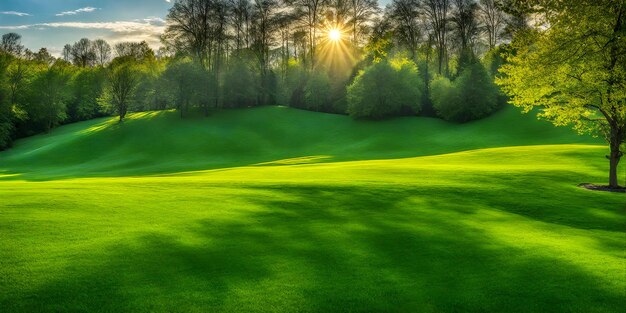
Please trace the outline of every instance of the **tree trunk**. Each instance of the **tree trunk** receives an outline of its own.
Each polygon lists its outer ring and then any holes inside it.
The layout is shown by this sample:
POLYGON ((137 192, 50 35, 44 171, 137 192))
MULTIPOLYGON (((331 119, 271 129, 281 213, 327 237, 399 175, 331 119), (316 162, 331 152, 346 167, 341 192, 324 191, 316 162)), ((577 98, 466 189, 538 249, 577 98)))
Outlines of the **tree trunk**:
POLYGON ((609 188, 619 188, 618 179, 618 165, 622 155, 622 153, 620 150, 620 146, 622 139, 619 135, 619 131, 612 129, 610 139, 610 153, 608 157, 610 162, 609 179, 609 188))

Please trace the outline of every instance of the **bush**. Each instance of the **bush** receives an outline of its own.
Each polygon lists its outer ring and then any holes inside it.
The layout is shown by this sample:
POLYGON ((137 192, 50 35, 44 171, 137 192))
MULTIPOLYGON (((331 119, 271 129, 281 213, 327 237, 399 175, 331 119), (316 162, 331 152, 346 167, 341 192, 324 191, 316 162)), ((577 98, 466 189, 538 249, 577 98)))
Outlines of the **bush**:
POLYGON ((498 91, 490 75, 480 63, 473 63, 467 67, 455 81, 451 82, 447 78, 441 77, 436 78, 431 84, 431 97, 435 108, 439 116, 448 121, 465 122, 485 117, 492 113, 497 107, 498 91))
POLYGON ((348 102, 348 113, 355 118, 380 118, 403 115, 409 112, 413 114, 419 113, 421 106, 420 80, 416 65, 407 59, 383 60, 368 67, 359 73, 352 84, 348 88, 347 98, 348 102))

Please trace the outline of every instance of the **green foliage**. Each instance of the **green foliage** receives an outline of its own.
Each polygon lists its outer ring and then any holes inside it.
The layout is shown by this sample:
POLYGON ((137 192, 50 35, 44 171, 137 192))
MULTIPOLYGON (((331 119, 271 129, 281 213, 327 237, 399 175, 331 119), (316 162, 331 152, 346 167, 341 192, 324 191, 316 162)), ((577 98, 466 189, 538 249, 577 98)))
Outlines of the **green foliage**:
POLYGON ((438 114, 445 120, 459 122, 465 122, 482 118, 491 114, 497 107, 498 91, 492 79, 480 62, 476 62, 468 65, 458 78, 452 82, 448 79, 444 77, 437 77, 431 84, 431 97, 435 108, 438 114))
POLYGON ((506 61, 505 62, 504 54, 507 53, 508 47, 499 46, 491 50, 486 53, 482 60, 483 65, 488 71, 492 77, 500 77, 501 73, 499 72, 500 68, 504 65, 506 61))
POLYGON ((119 120, 122 121, 127 113, 135 98, 137 88, 141 79, 141 67, 133 58, 127 57, 116 58, 110 66, 108 76, 108 83, 104 91, 103 97, 99 100, 108 108, 109 112, 114 112, 119 116, 119 120))
POLYGON ((420 81, 416 65, 411 61, 404 59, 383 60, 368 67, 357 76, 354 81, 348 88, 348 111, 351 116, 357 118, 381 118, 406 114, 406 111, 416 115, 421 109, 420 81))
POLYGON ((447 106, 451 104, 458 105, 462 105, 462 101, 460 96, 459 89, 455 87, 455 86, 450 79, 442 75, 438 75, 433 80, 430 85, 430 91, 431 99, 435 108, 439 111, 441 107, 447 106))
POLYGON ((188 112, 192 105, 200 103, 201 99, 206 98, 202 91, 212 87, 208 85, 208 73, 200 64, 188 58, 176 60, 168 64, 166 69, 163 75, 167 82, 172 93, 174 102, 180 113, 181 117, 188 112))
POLYGON ((131 106, 131 110, 137 112, 152 110, 163 110, 171 107, 170 106, 173 102, 172 86, 169 83, 167 78, 164 74, 168 64, 171 63, 166 60, 160 61, 149 59, 141 63, 141 78, 139 83, 135 92, 135 99, 131 106))
POLYGON ((278 104, 286 106, 296 107, 300 108, 304 107, 304 86, 307 80, 307 70, 300 60, 290 59, 287 65, 283 79, 279 83, 279 87, 278 104))
POLYGON ((66 107, 71 99, 71 89, 68 87, 73 73, 73 68, 67 63, 63 61, 56 61, 52 66, 40 68, 33 78, 30 84, 28 97, 26 105, 29 120, 38 126, 38 128, 47 132, 67 118, 66 107))
POLYGON ((246 57, 238 57, 231 60, 228 68, 224 74, 223 85, 223 106, 226 108, 235 108, 248 107, 257 105, 259 98, 260 79, 252 69, 246 57))
POLYGON ((330 98, 331 86, 330 78, 325 70, 316 70, 310 73, 304 88, 304 99, 306 109, 314 111, 325 111, 329 110, 332 103, 330 98))
POLYGON ((76 71, 71 81, 71 86, 72 98, 68 105, 67 110, 68 118, 72 121, 80 121, 102 116, 106 112, 98 100, 102 95, 107 79, 107 74, 105 69, 101 67, 95 67, 93 68, 87 67, 80 70, 76 71))
POLYGON ((6 115, 2 114, 0 114, 0 150, 1 150, 8 147, 11 143, 12 139, 12 134, 14 130, 13 123, 8 119, 6 115))
POLYGON ((626 136, 626 42, 626 3, 622 1, 601 0, 597 1, 556 1, 533 0, 527 2, 540 16, 545 16, 548 28, 531 30, 517 34, 512 44, 515 53, 510 53, 507 59, 508 63, 501 68, 503 75, 497 81, 511 98, 510 102, 529 111, 536 107, 540 107, 539 115, 560 126, 571 125, 580 132, 600 133, 606 138, 610 148, 609 158, 610 162, 609 183, 610 187, 617 187, 617 165, 623 153, 620 148, 620 144, 626 136))

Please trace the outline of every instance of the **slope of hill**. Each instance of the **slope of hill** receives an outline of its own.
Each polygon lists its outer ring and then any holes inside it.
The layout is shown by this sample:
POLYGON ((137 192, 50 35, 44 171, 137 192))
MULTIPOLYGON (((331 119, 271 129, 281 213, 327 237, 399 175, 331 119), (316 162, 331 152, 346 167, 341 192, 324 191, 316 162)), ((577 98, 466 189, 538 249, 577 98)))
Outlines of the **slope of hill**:
POLYGON ((0 153, 0 173, 19 175, 13 177, 32 179, 97 176, 116 176, 167 173, 248 165, 290 159, 287 163, 300 163, 395 158, 431 155, 483 148, 526 145, 574 143, 600 143, 594 138, 579 136, 567 128, 557 128, 544 121, 539 121, 532 115, 521 115, 516 108, 509 107, 486 119, 462 125, 447 123, 438 119, 411 117, 382 121, 355 121, 346 116, 310 112, 281 107, 263 107, 251 109, 221 111, 207 118, 195 117, 181 120, 175 112, 132 113, 122 124, 114 118, 105 118, 63 126, 49 133, 21 140, 10 150, 0 153))
POLYGON ((626 285, 624 250, 624 194, 587 191, 575 185, 581 182, 603 182, 606 178, 605 145, 508 108, 487 119, 457 126, 434 119, 406 118, 380 122, 354 121, 347 117, 272 107, 220 112, 211 117, 180 120, 175 112, 140 113, 121 124, 110 118, 63 126, 45 135, 20 140, 13 149, 0 153, 0 312, 618 312, 623 310, 626 285))

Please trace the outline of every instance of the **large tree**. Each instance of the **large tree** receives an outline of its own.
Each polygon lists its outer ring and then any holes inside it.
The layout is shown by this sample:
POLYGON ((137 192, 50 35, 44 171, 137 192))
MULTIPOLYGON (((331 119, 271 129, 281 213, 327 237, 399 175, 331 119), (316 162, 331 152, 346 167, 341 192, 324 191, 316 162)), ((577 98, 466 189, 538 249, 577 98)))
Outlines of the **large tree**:
POLYGON ((479 13, 479 20, 483 23, 484 30, 487 35, 487 39, 490 50, 491 49, 495 48, 501 33, 503 30, 505 25, 506 17, 504 12, 498 8, 496 0, 480 0, 479 13))
POLYGON ((86 38, 82 38, 77 42, 73 44, 71 50, 71 54, 72 60, 74 64, 80 67, 84 67, 91 66, 96 62, 96 56, 92 42, 86 38))
POLYGON ((98 40, 93 41, 93 51, 94 49, 96 63, 101 66, 102 66, 106 65, 109 61, 111 57, 111 51, 112 51, 111 47, 105 40, 101 39, 96 39, 98 40))
POLYGON ((134 59, 127 57, 115 59, 111 66, 109 76, 109 83, 106 89, 105 98, 113 108, 119 117, 119 120, 122 121, 127 113, 137 87, 140 81, 139 69, 134 59))
POLYGON ((412 60, 416 61, 418 46, 422 35, 421 32, 422 29, 420 20, 421 16, 419 8, 419 0, 395 0, 389 5, 386 13, 393 25, 394 31, 398 41, 410 51, 412 60))
POLYGON ((454 27, 455 33, 460 45, 460 52, 466 52, 470 49, 475 38, 478 36, 479 32, 478 22, 476 17, 477 13, 478 5, 474 0, 453 0, 454 5, 454 9, 451 15, 450 19, 454 27))
POLYGON ((423 11, 430 24, 433 38, 437 48, 438 58, 438 73, 442 74, 445 67, 447 72, 447 38, 449 18, 450 0, 423 0, 423 11))
POLYGON ((27 109, 31 121, 35 123, 40 124, 44 131, 48 131, 61 122, 66 118, 66 106, 70 96, 70 92, 68 84, 72 74, 72 69, 65 61, 57 61, 51 66, 46 66, 36 74, 30 85, 30 90, 31 94, 27 109))
POLYGON ((208 66, 209 58, 209 53, 212 28, 211 24, 213 0, 177 0, 167 14, 168 26, 164 36, 178 44, 184 44, 184 47, 178 47, 180 50, 185 49, 204 66, 208 66))
POLYGON ((14 33, 8 33, 3 35, 0 45, 0 49, 6 52, 15 56, 19 56, 23 51, 24 47, 21 43, 21 35, 14 33))
MULTIPOLYGON (((309 47, 310 59, 312 68, 315 64, 315 51, 317 40, 317 31, 323 11, 328 1, 326 0, 287 0, 286 2, 293 7, 294 7, 299 16, 302 16, 305 25, 308 31, 309 47)), ((256 3, 260 1, 255 1, 256 3)))
POLYGON ((374 15, 380 11, 377 0, 349 0, 349 7, 350 15, 349 22, 351 26, 352 30, 352 38, 354 46, 357 47, 359 46, 359 35, 361 35, 362 29, 364 24, 368 22, 374 15))
POLYGON ((542 24, 534 29, 517 34, 513 43, 516 53, 508 57, 509 64, 502 67, 503 76, 497 81, 511 98, 511 103, 529 110, 536 106, 540 108, 540 115, 550 120, 557 125, 572 125, 581 132, 600 131, 605 136, 610 148, 609 187, 614 188, 618 187, 617 167, 623 152, 619 149, 626 136, 626 0, 590 0, 568 1, 530 0, 526 3, 533 9, 536 17, 544 19, 542 24))

